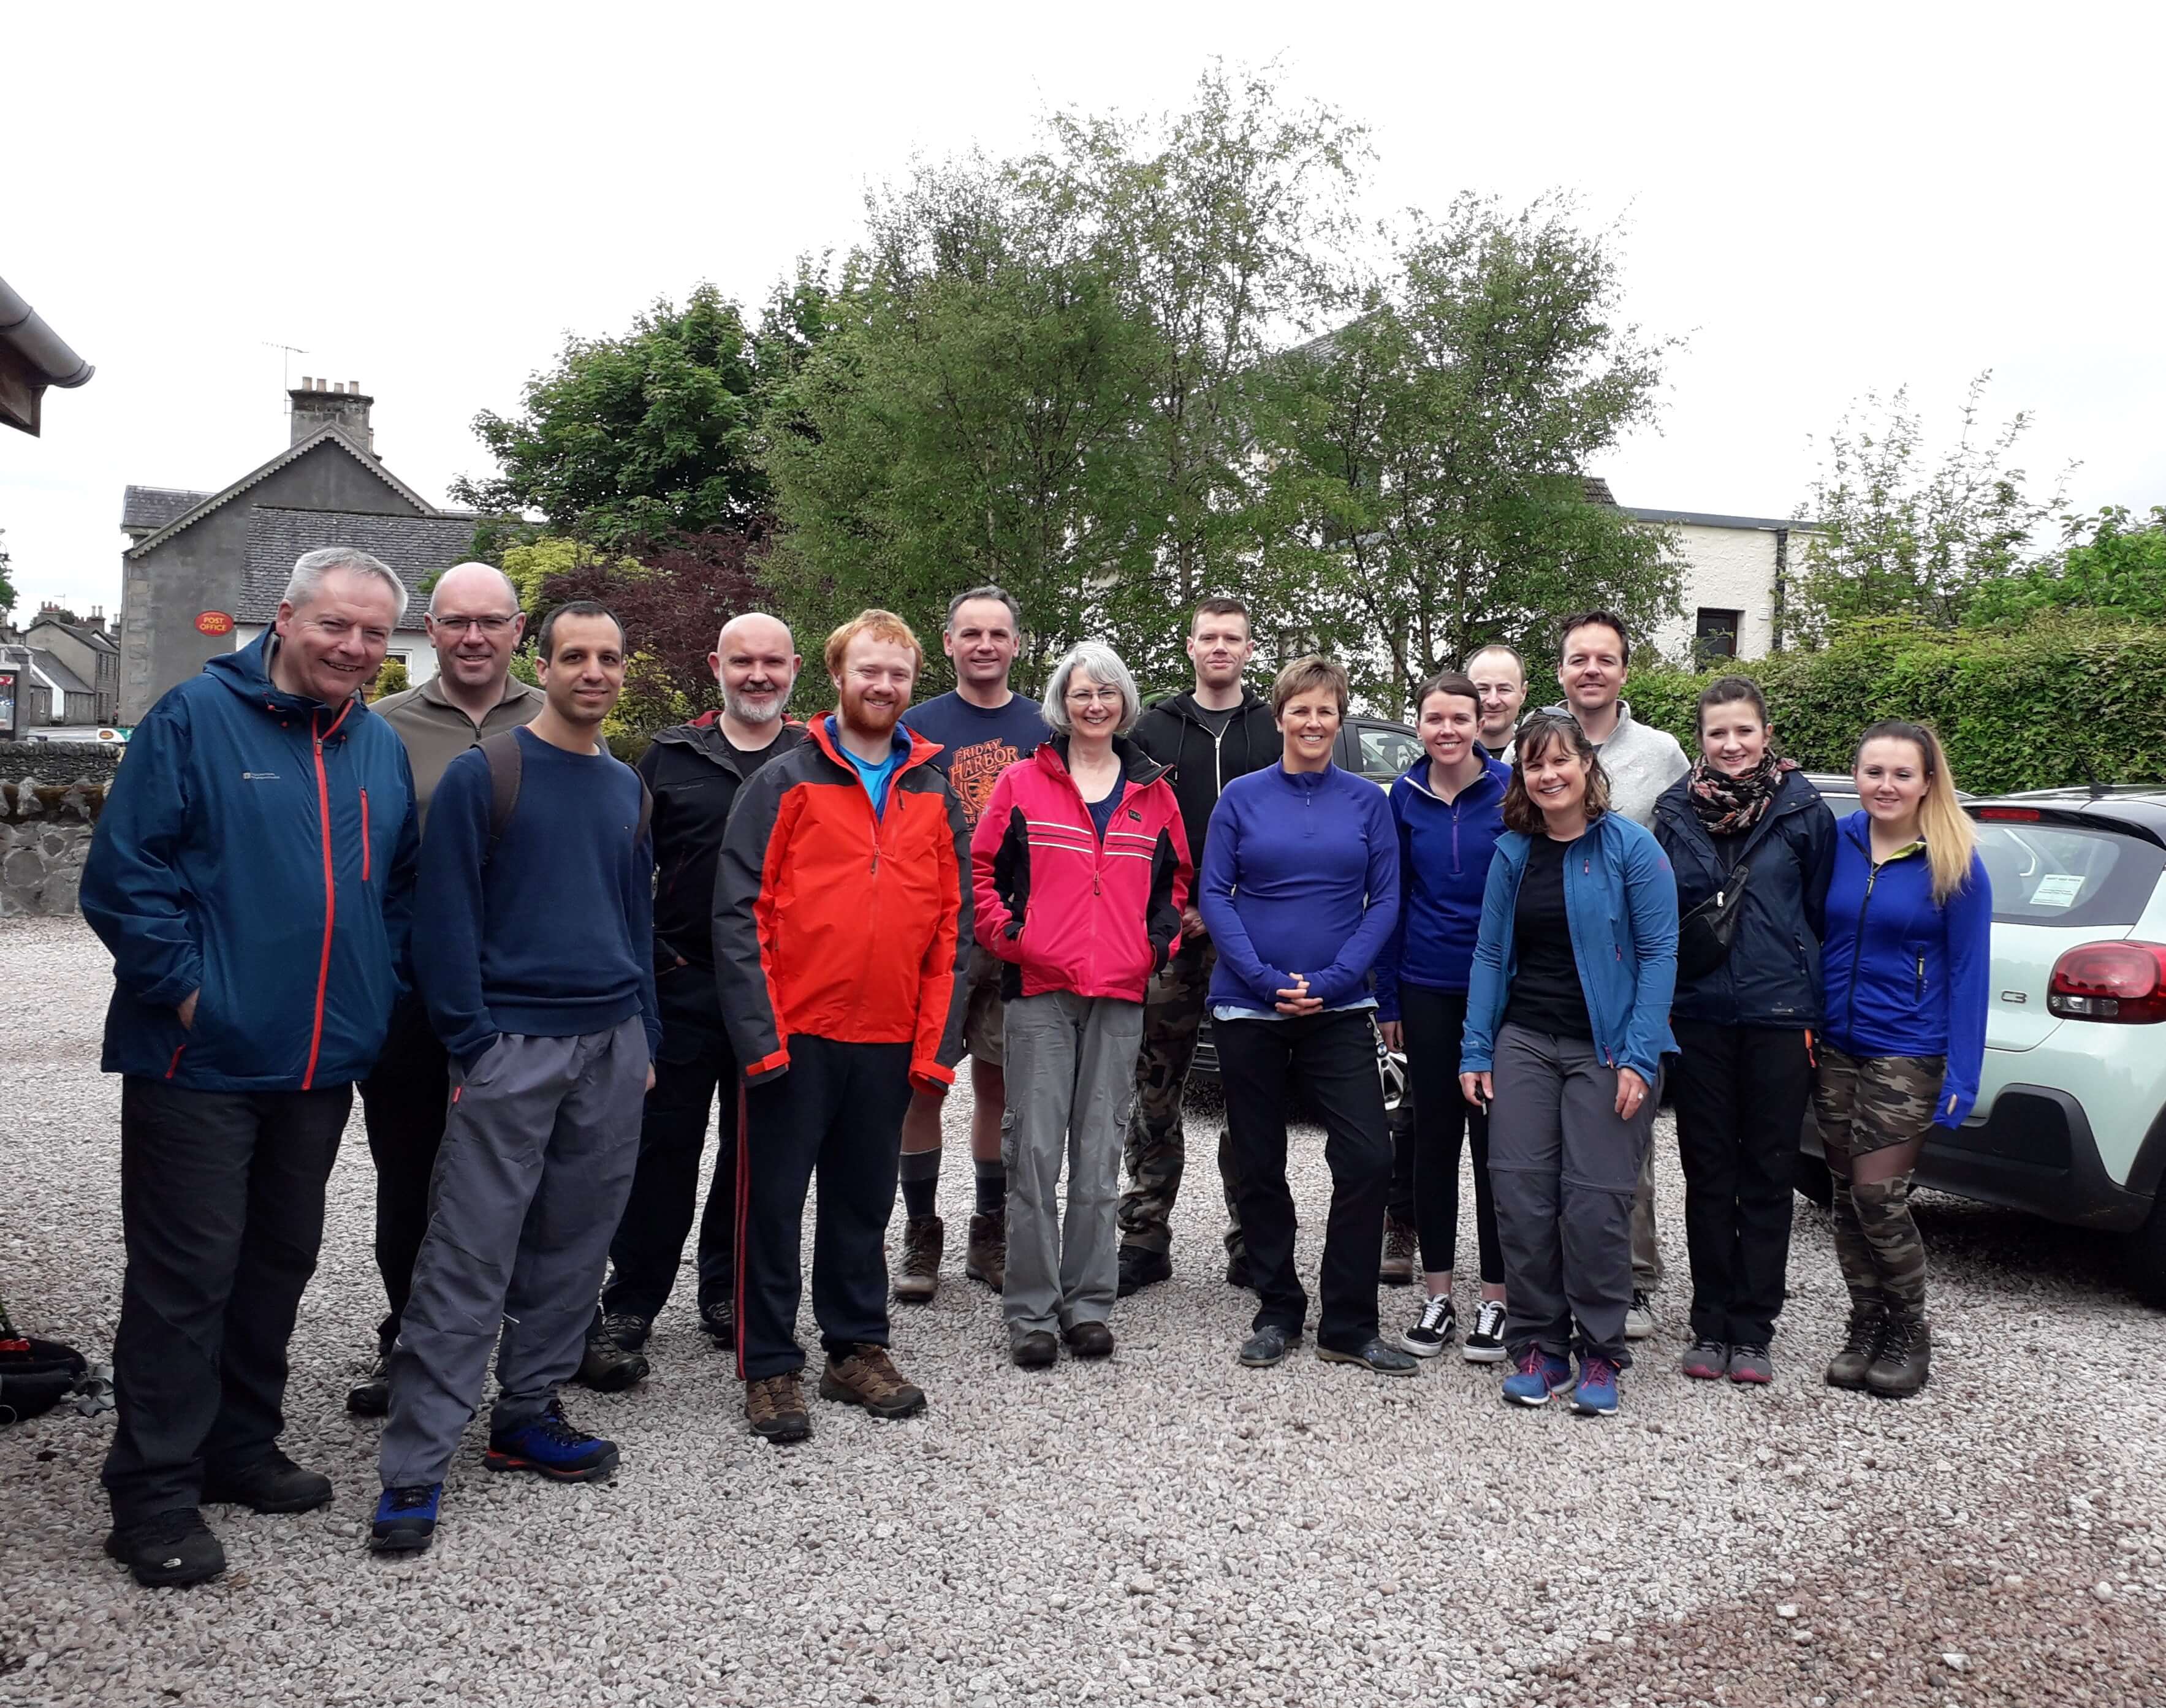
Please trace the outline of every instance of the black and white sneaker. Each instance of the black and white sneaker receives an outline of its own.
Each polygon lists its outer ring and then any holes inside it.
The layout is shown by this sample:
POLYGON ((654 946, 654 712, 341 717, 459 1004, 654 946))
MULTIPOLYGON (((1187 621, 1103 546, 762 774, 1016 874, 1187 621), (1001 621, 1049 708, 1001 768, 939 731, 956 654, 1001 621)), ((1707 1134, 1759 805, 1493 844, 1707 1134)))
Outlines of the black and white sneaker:
POLYGON ((1427 1298, 1417 1323, 1400 1336, 1399 1344, 1408 1352, 1419 1357, 1436 1356, 1450 1343, 1455 1334, 1455 1318, 1450 1296, 1440 1295, 1427 1298))
POLYGON ((1479 1305, 1476 1323, 1467 1334, 1462 1349, 1463 1358, 1468 1362, 1481 1363, 1504 1362, 1507 1351, 1503 1334, 1506 1319, 1505 1306, 1502 1301, 1484 1298, 1479 1305))

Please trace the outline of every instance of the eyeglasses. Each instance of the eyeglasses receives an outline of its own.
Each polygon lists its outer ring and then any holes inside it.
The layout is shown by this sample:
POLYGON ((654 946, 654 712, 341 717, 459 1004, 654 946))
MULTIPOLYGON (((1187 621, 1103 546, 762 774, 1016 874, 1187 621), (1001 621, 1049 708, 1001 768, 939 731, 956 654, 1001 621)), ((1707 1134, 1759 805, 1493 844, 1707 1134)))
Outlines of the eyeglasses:
POLYGON ((517 619, 517 612, 511 615, 489 615, 476 616, 441 616, 431 614, 427 619, 431 624, 456 635, 462 635, 470 630, 478 629, 489 635, 501 633, 517 619))
POLYGON ((1103 704, 1118 706, 1124 697, 1118 688, 1077 688, 1068 690, 1064 696, 1066 703, 1080 706, 1103 704))

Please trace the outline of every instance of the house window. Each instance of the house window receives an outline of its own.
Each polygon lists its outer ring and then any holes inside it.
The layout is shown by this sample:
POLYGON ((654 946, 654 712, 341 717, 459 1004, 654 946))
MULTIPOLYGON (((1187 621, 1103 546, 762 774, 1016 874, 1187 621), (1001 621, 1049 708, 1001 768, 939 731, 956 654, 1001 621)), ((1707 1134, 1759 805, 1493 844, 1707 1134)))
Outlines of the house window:
POLYGON ((1701 607, 1697 610, 1694 646, 1695 658, 1704 668, 1717 658, 1735 658, 1737 655, 1737 642, 1744 613, 1741 611, 1701 607))

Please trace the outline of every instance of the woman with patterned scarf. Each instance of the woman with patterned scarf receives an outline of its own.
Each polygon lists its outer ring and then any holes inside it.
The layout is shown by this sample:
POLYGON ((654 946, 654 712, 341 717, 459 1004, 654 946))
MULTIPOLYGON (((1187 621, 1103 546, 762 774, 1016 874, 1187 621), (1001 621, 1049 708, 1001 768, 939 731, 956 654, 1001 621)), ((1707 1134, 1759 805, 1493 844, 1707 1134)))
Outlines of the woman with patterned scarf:
POLYGON ((1759 1384, 1772 1380, 1770 1341, 1785 1294, 1794 1155, 1814 1078, 1814 1036, 1822 1020, 1821 941, 1834 851, 1834 822, 1818 792, 1791 762, 1773 754, 1767 702, 1754 681, 1736 676, 1720 679, 1702 694, 1698 710, 1699 756, 1690 772, 1659 797, 1653 830, 1674 865, 1684 933, 1672 1023, 1682 1053, 1672 1079, 1686 1192, 1686 1231, 1693 1276, 1692 1344, 1681 1365, 1688 1377, 1759 1384), (1725 914, 1728 948, 1691 920, 1695 908, 1725 914))

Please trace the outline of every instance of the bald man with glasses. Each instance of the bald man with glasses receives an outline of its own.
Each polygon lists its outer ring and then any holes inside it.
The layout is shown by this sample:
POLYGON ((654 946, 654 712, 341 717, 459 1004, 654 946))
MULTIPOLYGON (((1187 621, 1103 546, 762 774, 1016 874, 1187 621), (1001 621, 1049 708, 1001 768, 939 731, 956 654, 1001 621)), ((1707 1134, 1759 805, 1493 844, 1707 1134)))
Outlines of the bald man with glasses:
MULTIPOLYGON (((516 591, 502 572, 485 563, 467 563, 446 570, 435 584, 425 622, 439 669, 429 681, 376 701, 371 709, 389 724, 405 745, 414 778, 416 804, 424 823, 436 786, 452 761, 487 736, 527 724, 546 704, 542 690, 512 676, 509 667, 526 623, 516 591)), ((359 1415, 383 1416, 390 1402, 386 1362, 409 1294, 412 1269, 428 1224, 430 1184, 445 1123, 449 1087, 446 1055, 416 997, 410 994, 394 1013, 383 1050, 362 1091, 369 1145, 378 1177, 374 1249, 388 1308, 378 1328, 378 1353, 366 1378, 347 1393, 347 1409, 359 1415)))

